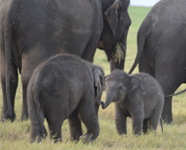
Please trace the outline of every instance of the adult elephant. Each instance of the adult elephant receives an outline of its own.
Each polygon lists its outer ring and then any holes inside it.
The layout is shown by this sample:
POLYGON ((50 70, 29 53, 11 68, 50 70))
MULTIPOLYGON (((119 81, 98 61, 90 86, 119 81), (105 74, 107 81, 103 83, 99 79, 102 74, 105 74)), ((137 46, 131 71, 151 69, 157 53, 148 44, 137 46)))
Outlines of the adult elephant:
MULTIPOLYGON (((131 73, 139 62, 139 71, 148 73, 155 77, 160 83, 165 93, 165 95, 169 95, 175 92, 175 91, 181 84, 186 82, 186 41, 186 11, 185 6, 186 8, 186 1, 180 0, 162 0, 156 4, 151 10, 143 22, 138 32, 138 52, 134 63, 129 73, 131 73)), ((168 123, 173 122, 172 113, 172 97, 165 98, 164 108, 162 114, 162 118, 168 123)))
MULTIPOLYGON (((1 78, 3 97, 2 120, 7 119, 14 120, 16 116, 14 110, 14 103, 15 95, 18 83, 18 70, 20 71, 23 89, 23 104, 21 120, 28 118, 28 115, 26 97, 27 86, 30 78, 35 68, 42 62, 59 53, 69 53, 77 55, 88 61, 92 62, 97 47, 100 39, 101 33, 103 38, 106 32, 107 34, 107 38, 113 40, 113 41, 101 38, 102 47, 106 51, 110 51, 111 54, 115 52, 115 48, 109 49, 103 46, 105 42, 116 46, 118 42, 123 43, 126 39, 121 41, 123 38, 114 38, 114 36, 118 34, 112 32, 108 22, 103 22, 102 7, 107 11, 109 20, 115 22, 115 20, 120 20, 124 13, 125 15, 129 4, 129 0, 110 0, 105 3, 106 1, 100 4, 100 0, 75 0, 77 1, 69 0, 42 0, 38 1, 34 0, 30 1, 20 0, 2 0, 0 6, 0 44, 1 66, 1 78), (116 18, 111 17, 113 13, 116 18), (102 26, 106 26, 107 31, 102 26)), ((124 61, 122 57, 122 60, 117 67, 122 69, 124 61)), ((124 33, 125 28, 120 28, 120 32, 124 33)), ((117 22, 117 27, 119 27, 119 22, 117 22)))
POLYGON ((12 122, 15 118, 14 105, 14 101, 18 80, 18 74, 17 69, 20 70, 23 89, 23 100, 22 119, 27 118, 28 116, 26 97, 27 86, 30 78, 35 68, 42 62, 46 60, 50 57, 59 53, 68 53, 77 55, 82 57, 82 58, 92 62, 95 52, 97 46, 99 41, 103 26, 103 22, 101 9, 101 5, 99 0, 48 0, 1 0, 0 10, 1 18, 0 16, 1 46, 0 52, 1 58, 1 78, 3 94, 3 99, 2 120, 9 118, 12 122))

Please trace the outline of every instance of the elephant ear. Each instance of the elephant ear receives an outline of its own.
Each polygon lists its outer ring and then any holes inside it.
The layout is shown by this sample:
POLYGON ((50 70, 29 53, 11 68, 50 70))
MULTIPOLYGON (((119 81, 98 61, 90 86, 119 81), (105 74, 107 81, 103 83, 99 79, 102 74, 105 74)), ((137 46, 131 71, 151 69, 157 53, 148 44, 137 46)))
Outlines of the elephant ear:
POLYGON ((104 75, 103 71, 99 70, 101 69, 95 68, 93 70, 94 84, 95 92, 95 96, 96 98, 100 96, 101 96, 102 93, 104 89, 104 84, 105 86, 104 81, 104 75))
POLYGON ((105 16, 111 29, 114 36, 115 36, 116 31, 118 24, 119 16, 118 12, 119 8, 119 0, 115 0, 115 1, 104 13, 105 16))
POLYGON ((142 88, 141 80, 137 77, 133 76, 129 76, 131 77, 130 87, 129 85, 128 93, 128 97, 131 98, 136 94, 133 93, 137 93, 139 91, 144 91, 143 86, 142 88))

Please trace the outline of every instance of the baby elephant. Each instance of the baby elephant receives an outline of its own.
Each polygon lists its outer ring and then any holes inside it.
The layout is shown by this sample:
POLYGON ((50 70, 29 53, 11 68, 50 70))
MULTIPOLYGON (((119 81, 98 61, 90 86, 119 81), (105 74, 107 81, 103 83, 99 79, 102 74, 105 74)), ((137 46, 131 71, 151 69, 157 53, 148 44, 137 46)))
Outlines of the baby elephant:
POLYGON ((34 72, 29 83, 27 93, 28 91, 28 107, 31 125, 31 133, 30 138, 33 143, 36 139, 38 143, 43 138, 47 136, 47 134, 44 125, 44 117, 48 121, 50 136, 55 142, 62 141, 61 131, 61 127, 64 120, 68 118, 70 128, 71 136, 72 140, 78 140, 81 138, 86 141, 91 142, 96 139, 99 134, 98 113, 99 106, 101 102, 101 96, 104 89, 104 74, 103 70, 99 67, 83 60, 77 57, 70 55, 58 55, 53 57, 47 61, 39 65, 34 72), (87 133, 83 136, 82 133, 81 121, 84 123, 87 129, 87 133))
POLYGON ((155 131, 161 118, 162 111, 164 103, 164 94, 161 87, 158 82, 154 78, 149 75, 144 73, 140 73, 134 74, 130 76, 126 73, 120 70, 114 70, 111 74, 106 77, 105 82, 106 98, 106 102, 101 102, 104 110, 111 102, 115 102, 115 107, 116 113, 115 118, 115 122, 118 134, 127 134, 126 125, 126 119, 128 116, 132 118, 132 122, 133 130, 134 134, 141 134, 142 128, 144 133, 146 133, 148 129, 152 126, 155 131))

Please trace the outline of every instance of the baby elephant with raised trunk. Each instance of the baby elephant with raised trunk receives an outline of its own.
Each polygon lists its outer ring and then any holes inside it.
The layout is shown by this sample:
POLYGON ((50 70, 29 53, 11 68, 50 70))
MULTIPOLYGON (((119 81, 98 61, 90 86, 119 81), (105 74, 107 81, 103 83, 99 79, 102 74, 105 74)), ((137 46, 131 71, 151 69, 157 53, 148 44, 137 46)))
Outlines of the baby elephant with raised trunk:
POLYGON ((68 118, 70 128, 71 136, 72 140, 79 140, 79 138, 83 138, 86 141, 91 142, 96 139, 99 134, 98 113, 102 92, 104 89, 104 74, 103 70, 99 67, 83 60, 77 57, 70 55, 58 55, 53 57, 47 61, 39 65, 34 72, 29 83, 27 92, 28 94, 28 107, 31 125, 31 133, 30 138, 33 143, 37 138, 37 142, 40 142, 42 138, 46 137, 47 135, 45 128, 43 124, 45 116, 48 123, 49 127, 50 136, 55 142, 62 141, 61 131, 61 127, 64 120, 68 118), (83 136, 82 133, 81 121, 84 123, 87 129, 87 133, 83 136))
POLYGON ((115 102, 115 107, 116 113, 115 118, 115 122, 118 134, 127 134, 126 125, 126 120, 128 116, 132 118, 132 122, 133 130, 134 134, 141 134, 143 128, 143 132, 146 133, 148 129, 152 126, 155 131, 160 121, 164 103, 164 94, 161 87, 158 82, 154 78, 149 75, 144 73, 140 73, 134 74, 130 76, 126 73, 120 70, 114 70, 111 74, 106 77, 105 82, 106 98, 106 102, 101 102, 103 109, 107 108, 111 102, 115 102))

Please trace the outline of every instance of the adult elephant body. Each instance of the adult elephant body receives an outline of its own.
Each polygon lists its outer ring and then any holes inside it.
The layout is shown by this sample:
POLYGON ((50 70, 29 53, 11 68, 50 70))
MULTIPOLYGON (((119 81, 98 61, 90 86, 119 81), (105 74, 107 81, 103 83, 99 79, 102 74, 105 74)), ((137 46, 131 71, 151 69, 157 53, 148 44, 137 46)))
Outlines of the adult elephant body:
MULTIPOLYGON (((181 84, 186 82, 186 41, 186 16, 185 18, 186 11, 185 6, 186 8, 186 1, 180 0, 162 0, 156 4, 151 10, 143 22, 138 32, 138 53, 134 64, 130 72, 130 74, 139 62, 139 71, 148 73, 154 76, 160 83, 165 93, 165 95, 169 95, 175 92, 175 91, 181 84)), ((170 98, 166 98, 162 115, 163 119, 169 124, 172 120, 172 98, 168 97, 170 98)))
POLYGON ((69 53, 77 55, 88 61, 92 62, 95 52, 97 46, 99 41, 103 26, 103 22, 101 9, 101 5, 99 0, 59 0, 31 0, 27 1, 23 0, 2 0, 0 7, 0 37, 1 41, 0 44, 1 66, 1 79, 3 94, 3 99, 2 120, 11 118, 12 122, 15 118, 14 105, 14 101, 18 80, 18 74, 17 70, 19 69, 23 86, 23 102, 22 119, 26 118, 28 117, 26 100, 26 95, 27 85, 34 70, 40 63, 46 60, 50 57, 59 53, 69 53))

